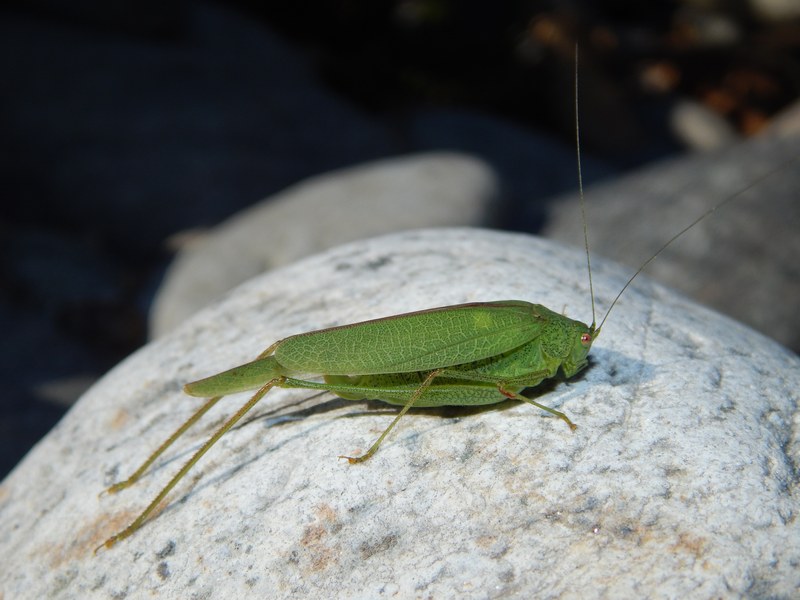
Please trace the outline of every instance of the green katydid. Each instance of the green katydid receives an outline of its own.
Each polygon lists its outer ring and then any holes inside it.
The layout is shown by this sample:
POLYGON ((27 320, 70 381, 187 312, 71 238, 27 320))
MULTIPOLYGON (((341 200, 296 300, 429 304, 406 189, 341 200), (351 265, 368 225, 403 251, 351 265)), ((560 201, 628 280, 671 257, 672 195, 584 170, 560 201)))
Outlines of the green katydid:
MULTIPOLYGON (((572 378, 588 365, 587 355, 615 304, 640 272, 670 244, 725 203, 737 197, 785 165, 780 166, 719 203, 672 237, 632 275, 612 302, 600 324, 596 326, 585 214, 583 220, 593 320, 590 326, 536 304, 518 300, 473 303, 440 307, 293 335, 273 343, 253 361, 185 385, 186 394, 210 399, 161 444, 129 478, 108 488, 110 494, 133 485, 154 461, 226 394, 257 390, 194 454, 132 523, 97 548, 108 548, 137 531, 179 481, 193 468, 203 455, 274 387, 323 390, 349 400, 377 399, 403 407, 366 453, 357 457, 342 456, 354 464, 371 458, 398 422, 412 407, 469 406, 495 404, 511 398, 533 405, 563 420, 573 431, 576 427, 565 414, 520 394, 526 388, 534 387, 561 371, 565 378, 572 378)), ((580 183, 580 151, 578 142, 578 167, 580 183)))

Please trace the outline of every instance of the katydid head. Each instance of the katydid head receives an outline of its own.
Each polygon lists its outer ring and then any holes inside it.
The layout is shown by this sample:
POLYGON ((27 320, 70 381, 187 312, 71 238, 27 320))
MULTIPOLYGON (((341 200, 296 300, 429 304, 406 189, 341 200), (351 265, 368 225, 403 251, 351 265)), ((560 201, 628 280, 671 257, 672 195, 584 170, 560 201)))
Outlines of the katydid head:
POLYGON ((595 329, 594 325, 588 326, 578 321, 572 321, 570 337, 572 341, 568 356, 564 360, 562 364, 562 370, 566 378, 570 378, 585 368, 588 363, 587 357, 593 341, 595 337, 595 329))

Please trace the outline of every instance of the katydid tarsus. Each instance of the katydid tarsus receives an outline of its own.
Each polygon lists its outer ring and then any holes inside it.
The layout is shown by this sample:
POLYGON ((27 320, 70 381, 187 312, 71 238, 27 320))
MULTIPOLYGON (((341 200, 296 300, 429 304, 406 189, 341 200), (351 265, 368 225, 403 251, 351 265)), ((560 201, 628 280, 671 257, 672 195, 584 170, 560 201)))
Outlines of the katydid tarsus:
MULTIPOLYGON (((137 531, 200 458, 274 387, 323 390, 349 400, 376 399, 403 407, 365 454, 356 457, 342 456, 353 464, 370 459, 401 418, 412 408, 489 405, 513 399, 529 403, 563 420, 573 431, 576 427, 565 414, 520 394, 525 388, 532 388, 560 372, 569 380, 586 367, 589 350, 617 301, 642 270, 675 240, 730 200, 739 196, 786 165, 784 163, 709 209, 671 238, 633 274, 614 299, 597 327, 582 186, 580 192, 593 321, 590 326, 538 305, 516 299, 445 306, 294 335, 273 343, 253 361, 185 385, 186 394, 210 399, 149 456, 131 476, 105 490, 111 494, 133 485, 164 452, 225 395, 251 390, 258 390, 191 457, 135 520, 95 549, 108 548, 137 531)), ((579 183, 580 181, 580 143, 577 139, 579 183)), ((576 133, 578 107, 576 91, 576 133)))

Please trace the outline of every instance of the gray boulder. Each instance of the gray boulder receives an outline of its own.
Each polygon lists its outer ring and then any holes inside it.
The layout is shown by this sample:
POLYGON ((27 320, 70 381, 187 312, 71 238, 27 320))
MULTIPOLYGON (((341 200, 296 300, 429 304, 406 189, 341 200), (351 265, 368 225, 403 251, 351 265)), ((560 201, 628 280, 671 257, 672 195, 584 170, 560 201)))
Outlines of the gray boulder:
MULTIPOLYGON (((245 400, 245 395, 224 400, 163 456, 137 486, 98 500, 98 491, 127 475, 199 405, 181 393, 182 384, 248 360, 273 341, 297 332, 438 305, 492 299, 526 299, 589 321, 590 313, 583 253, 529 236, 465 229, 404 232, 342 246, 249 281, 227 297, 127 359, 92 388, 0 487, 0 591, 6 598, 239 597, 492 597, 792 597, 800 585, 800 526, 793 468, 800 460, 796 407, 800 396, 800 359, 771 340, 641 277, 616 308, 592 350, 590 367, 571 381, 550 383, 534 391, 537 400, 567 413, 579 426, 573 434, 561 421, 530 406, 510 402, 481 410, 449 409, 418 411, 405 417, 371 461, 351 466, 336 456, 365 451, 397 411, 380 403, 353 403, 306 390, 276 390, 211 450, 138 533, 94 557, 92 549, 130 522, 204 439, 245 400)), ((597 259, 594 276, 599 308, 604 308, 625 280, 626 270, 597 259)))
MULTIPOLYGON (((648 268, 649 275, 705 304, 745 322, 800 353, 800 315, 797 310, 797 300, 800 296, 800 235, 800 203, 797 196, 800 189, 800 136, 767 136, 714 153, 692 155, 650 166, 636 173, 586 189, 591 250, 636 269, 669 238, 722 199, 753 186, 696 226, 648 268)), ((582 240, 580 212, 577 194, 553 200, 543 236, 578 245, 582 240)))

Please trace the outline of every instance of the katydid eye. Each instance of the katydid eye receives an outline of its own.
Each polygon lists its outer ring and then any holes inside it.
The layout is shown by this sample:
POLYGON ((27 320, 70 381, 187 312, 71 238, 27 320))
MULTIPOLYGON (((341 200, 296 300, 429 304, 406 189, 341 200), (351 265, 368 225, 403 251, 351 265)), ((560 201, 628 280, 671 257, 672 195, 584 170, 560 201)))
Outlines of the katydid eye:
POLYGON ((592 339, 591 335, 588 333, 583 333, 581 336, 581 343, 585 345, 591 343, 592 339))

